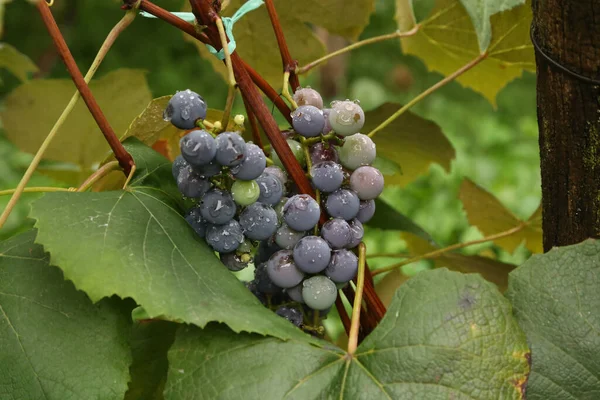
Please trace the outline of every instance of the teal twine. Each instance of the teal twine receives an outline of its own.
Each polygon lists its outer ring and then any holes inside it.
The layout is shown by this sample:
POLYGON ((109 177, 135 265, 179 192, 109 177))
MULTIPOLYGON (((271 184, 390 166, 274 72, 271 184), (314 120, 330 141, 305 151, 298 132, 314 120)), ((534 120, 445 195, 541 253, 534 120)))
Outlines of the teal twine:
MULTIPOLYGON (((236 50, 236 42, 233 33, 233 26, 238 21, 247 13, 256 9, 265 3, 263 0, 248 0, 236 11, 232 17, 222 17, 222 20, 226 34, 229 40, 228 47, 230 55, 236 50)), ((193 13, 175 12, 173 14, 183 19, 188 22, 192 22, 195 21, 195 17, 193 13)), ((221 60, 225 60, 224 50, 217 51, 213 46, 206 44, 206 46, 210 53, 214 55, 221 60)), ((156 18, 156 17, 146 12, 142 11, 140 15, 150 18, 156 18)))

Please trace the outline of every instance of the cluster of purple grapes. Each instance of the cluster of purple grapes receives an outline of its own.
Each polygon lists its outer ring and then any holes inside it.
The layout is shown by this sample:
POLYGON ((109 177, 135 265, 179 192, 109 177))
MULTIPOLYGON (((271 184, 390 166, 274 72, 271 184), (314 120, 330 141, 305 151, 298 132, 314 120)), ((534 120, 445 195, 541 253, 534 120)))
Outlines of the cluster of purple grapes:
POLYGON ((191 130, 181 140, 181 155, 173 162, 173 173, 182 194, 198 201, 185 218, 198 234, 218 253, 223 264, 232 271, 238 271, 253 263, 255 268, 254 280, 245 284, 265 305, 276 308, 276 313, 302 327, 308 316, 316 311, 323 317, 335 302, 339 290, 357 275, 358 258, 354 251, 363 238, 363 224, 371 219, 375 211, 375 200, 383 190, 383 177, 380 171, 371 166, 376 156, 375 145, 369 137, 358 132, 364 126, 364 113, 358 103, 346 100, 334 102, 324 110, 321 95, 310 87, 296 90, 294 99, 298 106, 292 113, 293 130, 282 132, 299 164, 309 173, 314 189, 320 193, 321 204, 308 195, 299 193, 284 171, 281 161, 274 151, 270 154, 273 165, 267 167, 267 159, 261 148, 250 142, 246 143, 236 132, 223 132, 216 136, 206 130, 195 128, 197 121, 206 118, 206 104, 200 96, 190 91, 179 92, 171 99, 164 116, 180 129, 191 130), (322 213, 328 220, 319 228, 322 213))

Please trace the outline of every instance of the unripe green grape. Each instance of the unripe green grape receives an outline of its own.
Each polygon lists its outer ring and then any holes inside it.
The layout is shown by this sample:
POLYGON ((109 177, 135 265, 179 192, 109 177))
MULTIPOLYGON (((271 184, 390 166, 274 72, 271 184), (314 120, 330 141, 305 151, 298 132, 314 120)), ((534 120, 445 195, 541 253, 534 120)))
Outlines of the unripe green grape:
POLYGON ((302 290, 302 297, 304 301, 311 309, 318 310, 326 310, 334 304, 337 298, 338 290, 334 282, 322 275, 317 275, 305 280, 304 279, 302 290))
POLYGON ((260 195, 260 189, 258 185, 254 180, 250 181, 236 180, 233 184, 231 188, 231 193, 233 198, 235 202, 241 206, 247 206, 252 204, 256 202, 260 195))
POLYGON ((345 138, 345 142, 339 151, 339 156, 341 164, 348 169, 354 170, 362 166, 369 165, 376 159, 376 147, 373 141, 366 135, 358 133, 345 138))
MULTIPOLYGON (((306 167, 306 160, 304 151, 301 144, 296 141, 291 139, 287 139, 286 141, 292 152, 294 156, 298 161, 302 167, 306 167)), ((279 167, 285 171, 283 164, 274 149, 271 153, 271 158, 274 164, 279 167)))

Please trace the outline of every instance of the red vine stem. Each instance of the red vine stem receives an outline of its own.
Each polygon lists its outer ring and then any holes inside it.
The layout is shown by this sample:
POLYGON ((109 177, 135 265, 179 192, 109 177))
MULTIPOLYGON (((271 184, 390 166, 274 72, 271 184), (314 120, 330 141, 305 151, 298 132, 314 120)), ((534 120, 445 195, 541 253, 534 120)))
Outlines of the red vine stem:
POLYGON ((246 112, 251 129, 254 143, 259 146, 264 151, 264 146, 262 142, 262 138, 261 138, 256 118, 251 108, 250 108, 246 99, 244 96, 242 96, 246 112))
MULTIPOLYGON (((237 52, 234 52, 231 56, 232 64, 236 80, 240 90, 247 102, 249 107, 252 109, 264 131, 282 162, 285 168, 302 193, 315 197, 315 193, 306 177, 302 168, 294 156, 286 141, 281 134, 278 125, 265 104, 252 81, 250 76, 237 52)), ((210 0, 190 0, 193 12, 199 22, 206 27, 205 31, 211 42, 210 44, 218 50, 221 48, 219 35, 215 25, 215 21, 220 18, 212 6, 210 0)))
POLYGON ((91 91, 85 81, 83 76, 78 68, 68 47, 45 0, 37 1, 37 6, 43 21, 75 85, 93 117, 106 139, 126 176, 128 176, 134 163, 133 159, 123 146, 98 105, 91 91))
POLYGON ((295 92, 300 85, 298 76, 295 72, 298 62, 292 59, 276 10, 274 5, 273 0, 265 0, 265 2, 271 23, 274 30, 281 56, 284 72, 289 72, 290 74, 289 81, 293 91, 295 92))
MULTIPOLYGON (((210 40, 205 33, 197 31, 194 25, 189 23, 160 7, 147 0, 141 0, 139 4, 139 9, 148 13, 166 22, 191 36, 205 44, 210 44, 210 40)), ((260 74, 244 61, 242 59, 242 63, 252 80, 277 108, 290 124, 292 122, 290 114, 291 110, 279 95, 260 74)), ((132 0, 124 0, 125 8, 130 9, 135 5, 136 1, 132 0)))

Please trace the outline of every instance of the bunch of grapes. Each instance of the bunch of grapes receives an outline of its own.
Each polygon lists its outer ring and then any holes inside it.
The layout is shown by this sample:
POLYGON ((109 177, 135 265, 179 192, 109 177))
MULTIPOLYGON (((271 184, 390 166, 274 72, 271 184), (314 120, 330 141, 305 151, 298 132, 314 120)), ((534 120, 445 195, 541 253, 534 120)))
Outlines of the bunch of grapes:
POLYGON ((246 142, 237 132, 223 132, 217 135, 199 127, 206 116, 206 104, 202 97, 191 91, 178 92, 171 100, 164 115, 177 127, 188 131, 180 141, 181 155, 173 162, 173 175, 183 196, 194 199, 196 203, 187 213, 186 220, 219 256, 223 264, 234 272, 254 264, 254 280, 245 284, 262 302, 296 325, 307 329, 315 313, 322 318, 336 301, 338 291, 357 275, 358 267, 356 248, 365 234, 363 225, 374 216, 375 200, 383 190, 384 182, 380 171, 371 166, 376 156, 375 145, 369 137, 359 132, 364 124, 364 113, 357 101, 334 101, 329 108, 324 108, 320 94, 311 88, 301 88, 293 95, 298 107, 291 113, 293 130, 282 131, 293 154, 310 177, 320 203, 309 195, 300 193, 289 179, 277 154, 272 150, 269 160, 262 149, 251 142, 246 142))

